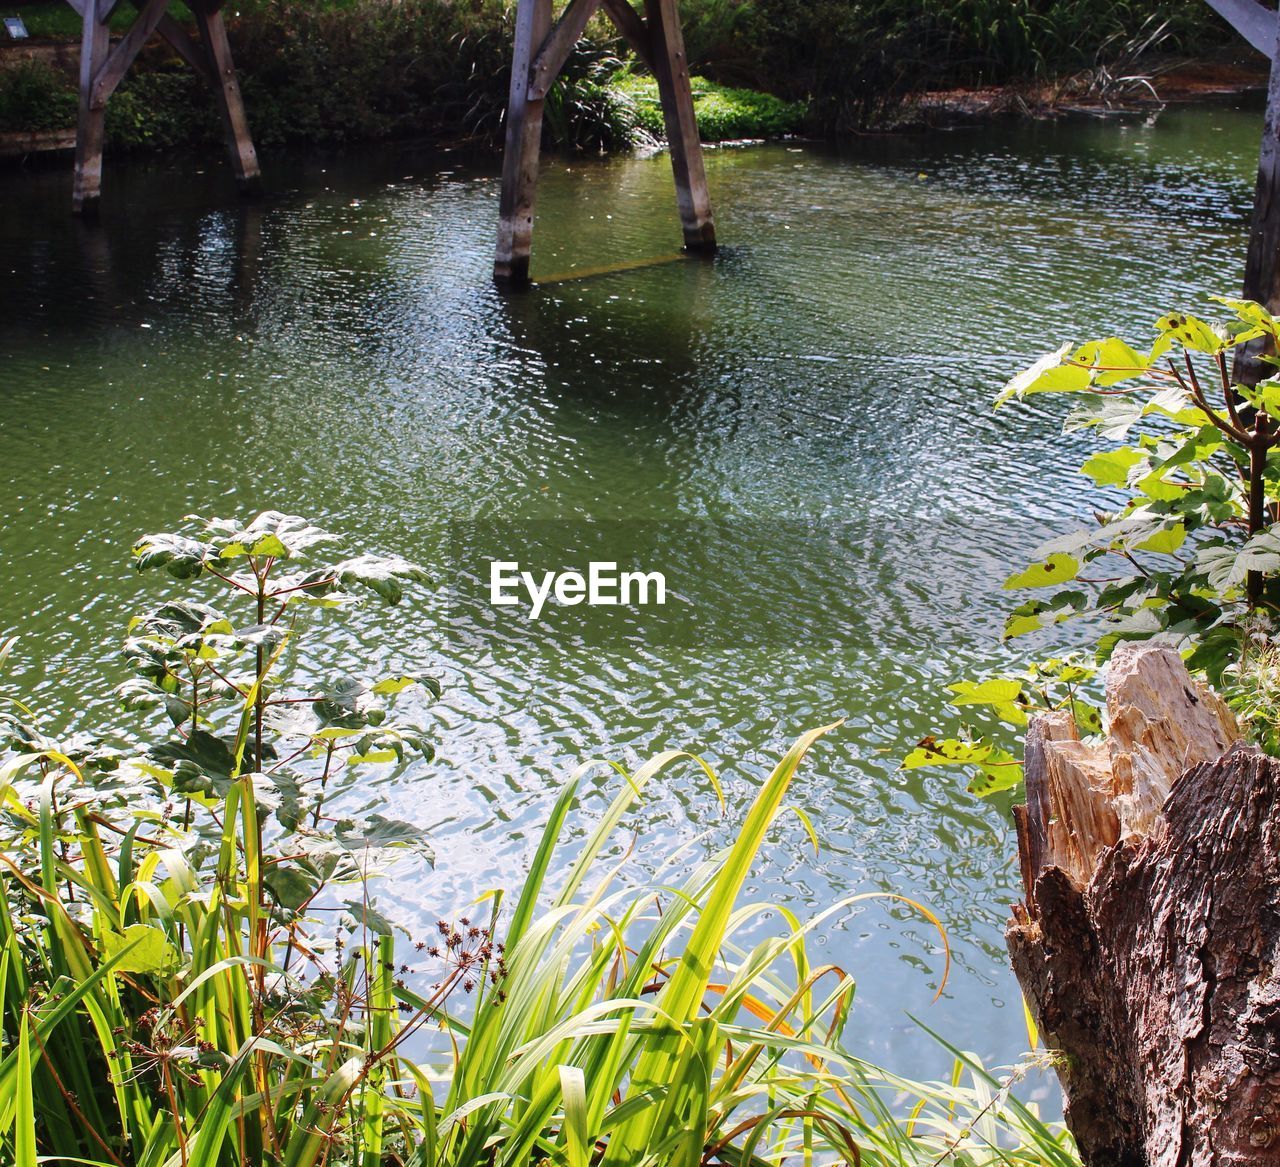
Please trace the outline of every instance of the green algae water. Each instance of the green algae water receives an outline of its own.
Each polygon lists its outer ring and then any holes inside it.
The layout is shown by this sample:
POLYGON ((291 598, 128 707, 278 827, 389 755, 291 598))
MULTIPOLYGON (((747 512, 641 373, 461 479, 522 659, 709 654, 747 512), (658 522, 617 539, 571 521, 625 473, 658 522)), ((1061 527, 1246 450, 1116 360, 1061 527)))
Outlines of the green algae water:
MULTIPOLYGON (((601 647, 576 621, 546 620, 520 630, 462 628, 440 595, 354 614, 326 647, 356 669, 429 669, 443 681, 444 697, 414 710, 432 729, 439 757, 374 792, 398 816, 418 822, 436 847, 436 869, 382 886, 379 905, 415 929, 495 886, 516 887, 552 798, 578 762, 598 756, 631 763, 669 746, 696 749, 724 773, 728 811, 691 769, 669 779, 635 818, 637 864, 726 844, 758 781, 801 730, 844 716, 847 725, 807 759, 791 796, 822 837, 816 854, 798 816, 783 816, 747 894, 816 910, 851 892, 889 890, 927 903, 948 926, 954 967, 936 1003, 944 958, 933 929, 911 914, 867 903, 820 934, 820 952, 858 978, 857 1052, 917 1077, 946 1073, 947 1060, 909 1014, 996 1065, 1016 1059, 1028 1040, 1000 932, 1018 882, 1007 806, 974 802, 948 772, 898 771, 896 762, 922 735, 947 725, 944 684, 1002 661, 1003 579, 1030 549, 1088 512, 1080 440, 1063 437, 1053 409, 989 410, 1006 376, 1062 341, 1118 331, 1141 337, 1157 311, 1237 286, 1262 115, 1226 106, 1166 110, 1156 118, 1007 125, 874 141, 844 150, 793 143, 709 151, 708 168, 723 251, 714 262, 670 260, 679 239, 666 157, 550 159, 540 189, 532 292, 503 297, 489 283, 498 163, 449 153, 368 149, 322 160, 266 157, 267 195, 242 205, 220 163, 110 161, 100 228, 72 219, 66 171, 0 174, 0 632, 22 634, 11 681, 57 726, 81 730, 123 722, 111 691, 127 674, 116 652, 127 617, 164 593, 164 581, 130 573, 127 549, 140 532, 171 528, 182 515, 287 510, 442 570, 473 523, 512 538, 543 523, 665 531, 710 618, 601 647)), ((574 829, 609 793, 603 777, 574 829)))

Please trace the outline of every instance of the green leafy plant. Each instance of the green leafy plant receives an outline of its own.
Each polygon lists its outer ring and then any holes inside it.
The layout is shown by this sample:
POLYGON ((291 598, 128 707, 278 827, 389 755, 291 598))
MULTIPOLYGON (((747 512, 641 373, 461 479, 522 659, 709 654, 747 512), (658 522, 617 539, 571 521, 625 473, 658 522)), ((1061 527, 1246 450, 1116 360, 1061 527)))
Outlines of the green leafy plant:
POLYGON ((329 804, 362 766, 431 755, 421 731, 389 717, 387 705, 399 693, 428 679, 394 676, 366 685, 345 675, 295 688, 288 669, 307 620, 370 593, 395 603, 405 582, 426 580, 423 570, 398 557, 324 555, 336 539, 303 519, 268 511, 250 522, 195 519, 186 531, 145 536, 133 549, 137 568, 220 585, 224 604, 174 599, 133 620, 124 653, 136 676, 121 692, 129 709, 159 711, 164 727, 145 749, 122 751, 85 738, 56 745, 14 701, 0 720, 8 758, 0 769, 4 912, 0 913, 0 981, 6 1056, 0 1063, 0 1140, 24 1167, 38 1154, 65 1161, 169 1167, 260 1162, 312 1167, 334 1142, 375 1138, 375 1131, 351 1132, 347 1106, 385 1089, 386 1010, 392 977, 389 928, 368 902, 366 877, 401 849, 422 849, 420 830, 376 813, 331 814, 329 804), (346 905, 347 928, 325 941, 308 909, 345 885, 360 889, 346 905))
POLYGON ((601 45, 582 40, 574 49, 547 96, 544 108, 544 133, 552 145, 580 150, 605 150, 630 147, 652 142, 631 95, 612 81, 624 66, 622 60, 601 45))
MULTIPOLYGON (((785 101, 770 94, 720 85, 696 76, 692 80, 695 113, 700 137, 706 141, 722 141, 751 138, 775 138, 798 132, 803 126, 806 112, 803 104, 785 101)), ((614 89, 628 98, 634 105, 636 122, 655 140, 665 139, 665 127, 656 81, 652 78, 639 75, 625 75, 613 82, 614 89)))
MULTIPOLYGON (((1215 322, 1172 311, 1156 320, 1154 342, 1141 350, 1116 337, 1063 347, 1011 380, 997 399, 997 407, 1038 394, 1067 395, 1075 403, 1064 422, 1067 431, 1090 431, 1114 443, 1085 460, 1081 472, 1116 503, 1093 514, 1091 525, 1041 546, 1028 566, 1008 577, 1004 587, 1036 593, 1009 613, 1004 634, 1010 639, 1083 618, 1096 633, 1093 661, 1076 656, 1041 662, 1023 673, 952 685, 953 706, 978 706, 988 722, 1020 727, 1030 709, 1071 707, 1085 733, 1101 731, 1100 712, 1086 694, 1095 671, 1120 641, 1159 638, 1179 648, 1191 670, 1222 691, 1264 744, 1275 744, 1277 727, 1274 636, 1280 604, 1280 426, 1280 380, 1265 377, 1277 361, 1263 355, 1263 379, 1236 377, 1233 356, 1242 345, 1264 355, 1280 348, 1280 322, 1257 303, 1214 297, 1230 315, 1215 322)), ((978 775, 970 789, 982 795, 1005 789, 1021 780, 1021 765, 993 731, 940 741, 926 738, 903 764, 977 766, 978 775)))
POLYGON ((77 93, 70 79, 38 59, 0 68, 0 127, 7 131, 24 131, 33 132, 62 129, 75 126, 78 103, 77 93))
MULTIPOLYGON (((1044 1124, 1013 1095, 1028 1063, 999 1078, 957 1049, 950 1079, 909 1083, 857 1057, 845 1047, 855 983, 843 968, 811 962, 806 939, 868 895, 855 895, 802 922, 784 904, 741 902, 742 890, 806 752, 835 725, 809 731, 785 754, 752 801, 730 847, 715 855, 674 854, 647 882, 627 880, 626 817, 664 771, 688 765, 719 794, 718 776, 696 756, 670 751, 619 777, 617 794, 576 854, 562 855, 562 839, 589 767, 563 787, 510 913, 498 891, 481 901, 485 920, 440 920, 431 936, 404 942, 370 895, 371 877, 399 856, 427 854, 417 827, 353 808, 352 773, 431 756, 426 739, 389 709, 401 693, 436 689, 430 679, 398 673, 374 682, 325 673, 300 647, 311 625, 367 594, 394 603, 427 573, 400 557, 334 553, 335 537, 301 518, 268 511, 249 522, 205 520, 138 540, 133 563, 214 594, 170 599, 132 621, 123 654, 135 677, 121 688, 126 707, 154 719, 137 746, 79 737, 60 743, 39 729, 25 704, 6 697, 0 711, 0 1160, 27 1167, 43 1161, 105 1167, 528 1167, 534 1164, 763 1167, 804 1158, 828 1163, 1076 1165, 1068 1134, 1044 1124)), ((899 896, 879 896, 920 914, 944 934, 930 911, 899 896)))

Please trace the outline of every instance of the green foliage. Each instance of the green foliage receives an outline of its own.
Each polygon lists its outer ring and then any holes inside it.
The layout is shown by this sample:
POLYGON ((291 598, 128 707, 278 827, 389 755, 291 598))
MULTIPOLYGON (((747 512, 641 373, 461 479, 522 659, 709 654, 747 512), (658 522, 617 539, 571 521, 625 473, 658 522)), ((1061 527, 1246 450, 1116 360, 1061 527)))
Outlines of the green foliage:
MULTIPOLYGON (((693 77, 694 107, 700 137, 705 141, 722 141, 752 138, 774 138, 798 132, 804 125, 806 111, 802 104, 784 101, 768 93, 726 87, 699 77, 693 77)), ((633 100, 638 124, 656 140, 666 136, 656 81, 649 77, 630 75, 615 80, 613 88, 633 100)))
POLYGON ((76 91, 68 77, 38 60, 30 60, 0 69, 0 130, 34 132, 74 127, 76 121, 78 102, 76 91))
MULTIPOLYGON (((6 14, 13 13, 21 16, 32 38, 71 39, 80 37, 82 26, 81 17, 63 0, 12 0, 6 7, 6 14)), ((114 33, 123 33, 134 20, 134 10, 128 5, 118 5, 112 13, 109 22, 114 33)), ((171 6, 177 19, 189 19, 191 15, 184 4, 176 3, 171 6)))
MULTIPOLYGON (((425 853, 419 829, 368 809, 352 813, 354 771, 431 754, 421 732, 393 718, 392 702, 433 682, 401 672, 377 681, 298 673, 298 646, 312 624, 369 595, 394 603, 427 573, 400 557, 336 551, 334 537, 303 519, 270 511, 250 521, 201 520, 138 540, 132 562, 202 592, 173 597, 132 621, 123 654, 135 677, 121 689, 127 708, 154 715, 138 744, 108 748, 92 738, 53 742, 15 699, 0 701, 0 1161, 74 1162, 96 1167, 528 1167, 531 1163, 765 1166, 790 1162, 1077 1166, 1068 1134, 1042 1124, 1012 1093, 1031 1060, 999 1079, 957 1049, 949 1080, 908 1083, 854 1056, 844 1044, 855 984, 841 968, 811 963, 806 938, 868 896, 853 896, 802 923, 784 905, 741 903, 741 893, 807 751, 835 725, 806 733, 772 770, 724 852, 692 863, 680 854, 639 886, 621 877, 627 816, 664 771, 690 766, 719 792, 717 776, 695 756, 668 752, 619 777, 614 799, 577 854, 563 855, 561 837, 591 767, 584 767, 563 787, 511 910, 497 891, 483 898, 485 920, 440 921, 432 936, 406 946, 370 894, 370 876, 400 855, 425 853), (447 1036, 443 1045, 423 1042, 428 1027, 447 1036)), ((931 912, 898 896, 886 896, 940 929, 931 912)))
MULTIPOLYGON (((889 120, 907 97, 931 88, 997 83, 1091 71, 1092 84, 1133 70, 1155 22, 1162 51, 1207 51, 1234 37, 1200 0, 1106 3, 1101 0, 841 0, 688 0, 682 8, 688 59, 709 80, 699 80, 698 122, 707 141, 779 136, 802 129, 838 134, 889 120)), ((411 135, 500 140, 507 95, 513 8, 501 0, 322 0, 246 0, 229 13, 230 33, 255 137, 260 145, 330 143, 411 135)), ((626 46, 599 17, 572 54, 564 76, 548 96, 545 125, 548 143, 575 149, 609 149, 653 142, 665 132, 651 81, 617 75, 626 46)), ((150 70, 145 63, 128 77, 108 108, 110 138, 117 147, 158 147, 213 141, 219 130, 207 95, 193 77, 166 64, 150 70)), ((60 128, 74 123, 74 92, 69 79, 49 73, 36 81, 36 99, 7 94, 0 75, 0 120, 16 129, 60 128)), ((79 18, 61 2, 24 5, 21 11, 35 35, 76 37, 79 18)), ((117 28, 132 20, 133 9, 120 4, 111 18, 117 28)))
MULTIPOLYGON (((1116 501, 1086 527, 1041 546, 1029 566, 1008 576, 1004 587, 1039 593, 1012 610, 1004 628, 1008 640, 1082 617, 1089 621, 1097 663, 1104 663, 1121 641, 1158 639, 1178 648, 1192 671, 1223 692, 1263 746, 1275 748, 1280 721, 1276 673, 1280 571, 1280 379, 1234 380, 1233 357, 1239 345, 1268 354, 1280 349, 1280 322, 1257 303, 1214 297, 1228 316, 1211 321, 1172 311, 1158 318, 1151 346, 1138 349, 1115 337, 1060 348, 1008 382, 997 399, 997 407, 1039 394, 1068 395, 1074 403, 1064 422, 1067 432, 1090 431, 1112 444, 1084 461, 1081 472, 1116 501)), ((1018 727, 1030 708, 1073 708, 1084 732, 1101 731, 1099 711, 1075 692, 1093 678, 1078 658, 1037 664, 1021 676, 953 686, 955 705, 979 703, 997 720, 1018 727)), ((992 757, 1016 780, 1020 775, 996 737, 972 735, 939 743, 929 738, 908 757, 907 764, 978 764, 979 776, 970 789, 985 795, 1015 784, 992 773, 992 757)), ((1261 356, 1262 376, 1280 366, 1261 356)))
POLYGON ((187 67, 175 65, 156 69, 130 70, 106 107, 106 130, 109 147, 116 149, 161 149, 184 145, 213 144, 220 141, 221 129, 216 110, 205 83, 187 67))
POLYGON ((812 129, 826 133, 843 133, 885 121, 909 96, 937 88, 995 84, 1068 75, 1124 57, 1153 14, 1169 21, 1163 51, 1210 51, 1235 37, 1200 0, 1171 0, 1163 5, 1140 0, 863 0, 816 0, 802 5, 791 0, 686 0, 683 10, 690 29, 690 64, 718 80, 769 91, 808 104, 812 129))
POLYGON ((604 46, 582 40, 571 54, 564 68, 549 92, 544 107, 544 135, 550 145, 575 149, 606 150, 631 147, 654 140, 643 120, 642 112, 632 94, 616 83, 615 77, 624 67, 623 62, 604 46))
POLYGON ((268 511, 249 522, 192 519, 184 531, 146 536, 134 547, 134 565, 194 584, 217 582, 220 601, 174 598, 132 620, 123 653, 135 677, 120 689, 127 709, 156 714, 157 722, 137 745, 107 749, 90 738, 55 744, 12 699, 0 711, 1 767, 0 985, 6 1058, 0 1061, 0 1157, 109 1164, 230 1166, 245 1161, 313 1167, 331 1143, 351 1144, 345 1106, 386 1085, 388 976, 386 944, 370 938, 366 877, 401 853, 424 853, 420 830, 370 810, 328 809, 336 793, 353 795, 362 770, 432 755, 421 730, 393 718, 390 705, 400 693, 431 681, 396 675, 370 684, 344 675, 300 684, 289 667, 310 624, 370 593, 395 603, 405 582, 424 582, 425 572, 397 556, 329 555, 334 537, 299 518, 268 511), (348 883, 361 889, 336 932, 314 910, 348 883), (31 1086, 29 1101, 14 1086, 15 1074, 31 1086))
POLYGON ((498 0, 452 3, 448 0, 403 0, 397 3, 363 0, 342 4, 314 4, 300 0, 265 0, 241 8, 230 29, 252 128, 259 144, 336 142, 425 133, 444 138, 498 137, 507 96, 512 13, 498 0))

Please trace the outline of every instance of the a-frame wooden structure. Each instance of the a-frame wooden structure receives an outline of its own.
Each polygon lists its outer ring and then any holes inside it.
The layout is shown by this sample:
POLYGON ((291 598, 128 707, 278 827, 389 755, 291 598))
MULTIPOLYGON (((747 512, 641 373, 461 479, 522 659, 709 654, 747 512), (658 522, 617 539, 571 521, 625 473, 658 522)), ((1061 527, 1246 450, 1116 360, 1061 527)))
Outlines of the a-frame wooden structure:
POLYGON ((234 173, 243 190, 252 190, 261 176, 256 153, 252 142, 221 10, 225 0, 188 0, 198 31, 198 40, 168 14, 169 0, 133 0, 138 15, 123 37, 112 48, 108 23, 119 0, 66 0, 83 18, 79 83, 79 105, 72 209, 86 216, 96 214, 100 193, 106 104, 149 39, 155 34, 163 38, 173 50, 209 83, 221 114, 234 173))
POLYGON ((686 250, 712 254, 717 244, 695 116, 677 0, 644 0, 643 18, 628 0, 572 0, 553 23, 552 0, 518 0, 511 82, 508 107, 494 278, 503 285, 522 286, 528 283, 544 99, 591 18, 602 9, 657 80, 676 187, 677 202, 686 250))

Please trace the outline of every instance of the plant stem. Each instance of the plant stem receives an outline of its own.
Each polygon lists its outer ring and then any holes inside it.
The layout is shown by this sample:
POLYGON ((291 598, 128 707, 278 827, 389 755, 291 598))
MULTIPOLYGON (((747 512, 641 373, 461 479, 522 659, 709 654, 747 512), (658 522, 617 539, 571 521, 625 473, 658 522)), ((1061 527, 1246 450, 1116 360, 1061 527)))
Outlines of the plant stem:
MULTIPOLYGON (((1265 410, 1259 410, 1256 415, 1250 443, 1249 488, 1249 532, 1250 538, 1265 528, 1266 520, 1265 473, 1268 453, 1273 441, 1269 418, 1265 410)), ((1257 569, 1247 572, 1246 589, 1249 609, 1253 611, 1260 607, 1264 575, 1257 569)))

